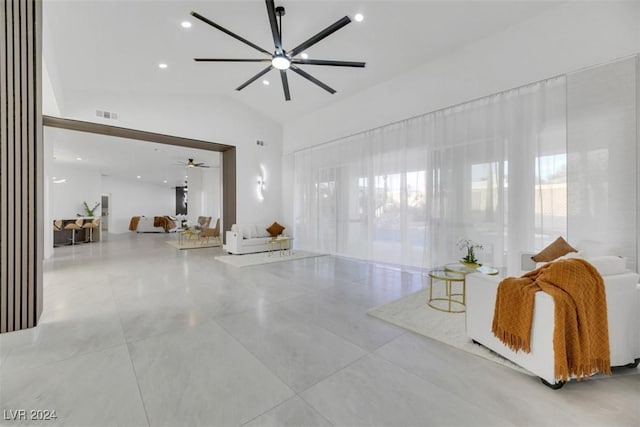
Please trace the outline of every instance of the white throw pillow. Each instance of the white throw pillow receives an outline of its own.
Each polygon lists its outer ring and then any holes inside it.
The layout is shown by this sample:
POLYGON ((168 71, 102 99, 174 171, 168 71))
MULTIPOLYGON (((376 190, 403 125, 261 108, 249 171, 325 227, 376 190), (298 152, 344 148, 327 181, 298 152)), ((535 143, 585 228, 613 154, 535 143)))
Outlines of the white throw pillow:
POLYGON ((612 275, 624 273, 626 270, 626 260, 625 258, 612 255, 606 256, 601 256, 589 258, 586 260, 590 263, 595 267, 602 276, 612 275))
POLYGON ((583 256, 588 259, 602 256, 619 255, 619 250, 613 245, 601 242, 588 240, 583 240, 575 247, 583 256))
POLYGON ((261 237, 262 238, 271 236, 269 233, 266 229, 269 226, 261 225, 257 225, 257 237, 261 237))
POLYGON ((246 225, 238 225, 238 233, 242 235, 242 238, 246 239, 251 238, 251 230, 250 226, 246 225))

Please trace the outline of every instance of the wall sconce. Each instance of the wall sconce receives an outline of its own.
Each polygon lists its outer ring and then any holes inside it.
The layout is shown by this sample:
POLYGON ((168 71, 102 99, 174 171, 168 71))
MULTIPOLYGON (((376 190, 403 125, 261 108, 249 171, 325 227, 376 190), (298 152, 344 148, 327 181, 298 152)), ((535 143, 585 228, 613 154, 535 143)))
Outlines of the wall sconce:
POLYGON ((264 199, 263 191, 264 189, 264 182, 261 177, 258 177, 257 182, 257 190, 256 188, 257 193, 257 197, 259 201, 263 201, 264 199))
POLYGON ((265 167, 261 163, 260 168, 262 173, 261 175, 257 177, 257 196, 259 201, 263 201, 264 199, 264 195, 263 193, 266 187, 266 171, 265 167))

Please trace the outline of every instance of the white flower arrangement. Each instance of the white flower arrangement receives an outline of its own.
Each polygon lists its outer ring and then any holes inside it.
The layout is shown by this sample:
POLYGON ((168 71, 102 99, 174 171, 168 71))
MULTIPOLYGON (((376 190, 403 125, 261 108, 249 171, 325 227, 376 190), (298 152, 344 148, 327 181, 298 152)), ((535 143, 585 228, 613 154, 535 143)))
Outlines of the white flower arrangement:
POLYGON ((478 264, 478 261, 475 255, 475 250, 483 250, 483 245, 477 243, 469 239, 460 238, 456 244, 459 250, 466 250, 466 256, 461 259, 462 262, 467 263, 474 264, 478 264))

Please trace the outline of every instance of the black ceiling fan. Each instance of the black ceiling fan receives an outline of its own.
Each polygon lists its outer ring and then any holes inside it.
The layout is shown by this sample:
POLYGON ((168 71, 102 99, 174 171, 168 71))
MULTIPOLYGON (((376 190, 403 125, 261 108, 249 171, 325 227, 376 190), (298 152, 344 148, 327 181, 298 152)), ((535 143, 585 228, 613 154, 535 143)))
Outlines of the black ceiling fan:
POLYGON ((185 162, 180 162, 177 164, 191 168, 197 167, 202 168, 209 168, 211 167, 204 164, 206 163, 202 162, 196 163, 193 158, 189 158, 188 161, 189 162, 183 163, 185 162))
POLYGON ((351 19, 345 16, 291 50, 287 51, 283 48, 282 39, 282 18, 285 14, 285 9, 281 6, 275 7, 273 0, 266 0, 266 6, 275 48, 274 54, 243 38, 192 10, 191 15, 232 37, 248 45, 267 56, 261 59, 207 58, 193 58, 198 62, 266 62, 271 64, 235 89, 240 91, 270 71, 274 68, 279 69, 286 101, 291 100, 286 70, 289 69, 332 94, 336 92, 335 90, 303 70, 297 65, 313 65, 347 67, 365 67, 365 62, 306 59, 297 57, 305 50, 350 23, 351 19))

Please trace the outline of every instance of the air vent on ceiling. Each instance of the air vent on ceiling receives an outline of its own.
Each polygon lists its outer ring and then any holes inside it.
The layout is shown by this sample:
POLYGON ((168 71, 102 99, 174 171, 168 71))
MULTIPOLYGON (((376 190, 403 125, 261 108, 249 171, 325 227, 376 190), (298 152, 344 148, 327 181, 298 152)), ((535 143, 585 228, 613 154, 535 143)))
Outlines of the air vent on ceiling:
POLYGON ((103 110, 96 110, 96 116, 102 118, 106 119, 117 120, 118 118, 118 114, 114 112, 105 111, 103 110))

